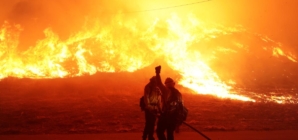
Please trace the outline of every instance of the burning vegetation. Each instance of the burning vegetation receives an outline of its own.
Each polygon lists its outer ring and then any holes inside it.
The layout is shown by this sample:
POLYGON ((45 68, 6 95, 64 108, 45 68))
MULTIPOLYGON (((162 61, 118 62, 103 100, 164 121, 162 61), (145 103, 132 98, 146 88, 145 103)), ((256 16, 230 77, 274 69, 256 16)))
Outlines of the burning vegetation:
MULTIPOLYGON (((174 12, 167 12, 154 17, 155 11, 138 11, 132 7, 139 4, 129 5, 119 1, 107 2, 95 2, 96 6, 90 0, 85 3, 80 1, 81 7, 66 2, 24 1, 14 1, 14 5, 7 19, 3 20, 0 30, 0 65, 0 79, 11 77, 38 79, 48 79, 78 77, 100 73, 115 73, 128 72, 132 73, 150 67, 158 61, 166 65, 175 72, 174 76, 179 85, 197 94, 210 94, 222 98, 229 98, 238 100, 255 102, 262 101, 272 101, 280 103, 297 103, 297 81, 297 58, 295 53, 290 51, 283 43, 276 41, 265 35, 251 32, 242 26, 227 26, 201 20, 199 15, 191 13, 184 15, 174 12), (61 9, 65 10, 62 16, 58 14, 61 9), (53 7, 57 9, 49 9, 53 7)), ((140 7, 145 9, 151 5, 147 2, 147 6, 140 7)), ((150 70, 145 73, 152 73, 150 70)))
MULTIPOLYGON (((97 0, 66 0, 60 1, 50 0, 11 0, 0 3, 0 134, 46 134, 139 132, 143 130, 144 118, 138 104, 145 85, 154 73, 154 66, 162 65, 161 75, 163 79, 170 77, 176 80, 176 85, 183 95, 183 99, 189 110, 187 122, 202 131, 251 130, 297 130, 298 76, 297 51, 290 42, 294 35, 290 31, 277 37, 273 35, 273 31, 268 34, 253 30, 247 25, 258 26, 262 31, 278 27, 277 23, 286 22, 290 19, 290 15, 282 12, 297 13, 290 10, 292 6, 296 10, 296 4, 290 3, 282 10, 276 10, 276 4, 280 7, 284 6, 285 1, 272 1, 268 3, 256 1, 234 1, 230 3, 226 0, 194 2, 177 0, 139 0, 133 3, 122 0, 101 1, 97 0), (276 26, 268 16, 259 12, 273 9, 275 12, 276 26), (235 16, 244 21, 251 20, 245 24, 238 24, 234 18, 235 16), (270 21, 270 25, 264 24, 265 20, 270 21), (253 7, 253 11, 247 12, 249 7, 253 7)), ((297 27, 297 20, 285 25, 297 27)), ((181 131, 188 131, 186 127, 181 126, 181 131)))

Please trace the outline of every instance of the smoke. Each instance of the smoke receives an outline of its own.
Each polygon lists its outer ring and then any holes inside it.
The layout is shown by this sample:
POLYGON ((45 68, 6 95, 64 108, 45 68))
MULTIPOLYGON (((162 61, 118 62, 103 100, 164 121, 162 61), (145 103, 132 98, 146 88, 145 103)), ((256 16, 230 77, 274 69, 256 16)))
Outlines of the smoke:
POLYGON ((37 40, 44 38, 44 34, 43 31, 48 28, 51 28, 55 33, 59 34, 60 38, 67 38, 72 33, 79 31, 84 25, 88 19, 99 19, 103 22, 108 21, 115 15, 120 12, 126 11, 130 7, 125 5, 124 1, 114 0, 99 1, 97 0, 65 0, 61 1, 57 0, 50 1, 46 0, 13 0, 9 1, 2 1, 1 7, 0 23, 3 24, 5 20, 12 24, 20 24, 23 30, 20 36, 20 43, 19 47, 24 50, 31 46, 35 44, 37 40))
MULTIPOLYGON (((7 49, 0 53, 3 75, 5 77, 24 72, 21 76, 28 77, 31 73, 33 77, 51 77, 76 76, 88 73, 122 71, 134 72, 135 70, 144 69, 154 65, 156 59, 164 59, 172 70, 186 70, 187 67, 192 68, 196 65, 201 66, 202 61, 208 65, 208 69, 190 69, 194 74, 211 68, 212 72, 202 74, 203 78, 194 79, 199 80, 207 77, 211 79, 219 77, 226 83, 237 83, 236 87, 249 87, 253 88, 264 87, 297 87, 297 56, 297 49, 298 43, 296 39, 298 32, 297 13, 295 0, 277 1, 262 0, 258 1, 241 0, 237 1, 227 0, 213 0, 199 4, 190 4, 186 6, 177 6, 199 1, 191 0, 182 1, 176 0, 141 0, 134 2, 129 2, 122 0, 106 0, 102 1, 96 0, 11 0, 0 3, 0 23, 6 25, 4 21, 8 21, 10 25, 19 24, 22 29, 20 33, 15 34, 11 28, 8 32, 0 30, 0 39, 8 40, 0 45, 0 47, 7 49), (184 67, 178 64, 189 64, 184 67), (17 47, 18 51, 10 50, 17 47), (19 49, 24 53, 18 53, 19 49)), ((152 73, 145 71, 136 71, 141 75, 152 73)), ((203 80, 202 84, 207 83, 203 80)))
MULTIPOLYGON (((100 21, 99 25, 114 25, 109 23, 122 12, 122 20, 135 19, 139 21, 135 25, 140 26, 146 23, 151 24, 153 20, 149 20, 149 18, 156 17, 160 18, 169 17, 170 13, 175 13, 181 17, 185 17, 186 14, 191 13, 203 21, 207 21, 215 23, 233 25, 240 24, 252 32, 266 36, 283 44, 282 49, 286 52, 297 52, 298 41, 294 38, 298 35, 298 21, 295 14, 297 11, 295 6, 298 3, 294 0, 276 1, 263 0, 259 1, 239 0, 240 1, 225 0, 212 0, 204 3, 187 5, 189 6, 176 7, 174 6, 197 2, 193 0, 182 1, 176 0, 164 0, 160 1, 154 0, 140 0, 136 2, 129 2, 122 0, 65 0, 61 1, 57 0, 12 0, 8 1, 1 1, 0 12, 1 23, 7 21, 12 24, 20 24, 23 30, 20 34, 18 50, 26 50, 31 46, 35 46, 36 42, 45 38, 44 30, 50 28, 54 33, 59 35, 60 40, 65 40, 72 34, 80 31, 89 22, 93 22, 95 18, 100 21), (149 10, 152 9, 164 8, 162 7, 175 7, 161 10, 149 10)), ((263 47, 255 39, 252 41, 248 41, 242 44, 250 44, 250 46, 255 46, 263 47)), ((120 34, 124 36, 127 32, 120 28, 115 27, 114 31, 116 35, 120 34)), ((257 53, 257 56, 262 56, 262 51, 255 51, 250 47, 251 51, 257 53)), ((213 46, 219 45, 221 41, 215 40, 213 46)), ((244 63, 245 61, 240 60, 238 66, 244 63)), ((167 30, 165 26, 161 26, 161 30, 167 30)), ((242 39, 235 36, 236 42, 242 39)), ((223 39, 232 42, 230 38, 223 39)), ((135 40, 130 42, 136 42, 135 40)))
POLYGON ((298 1, 294 0, 275 1, 269 0, 252 1, 250 0, 240 0, 236 1, 232 0, 212 0, 204 3, 188 5, 189 6, 175 7, 178 5, 197 2, 197 0, 188 0, 184 1, 174 0, 164 0, 160 1, 154 0, 141 0, 132 2, 121 0, 65 0, 61 1, 57 0, 11 0, 7 1, 1 1, 0 8, 0 22, 2 25, 5 20, 14 23, 22 25, 24 30, 21 36, 21 42, 22 46, 31 46, 38 39, 43 38, 43 29, 50 27, 62 37, 67 38, 70 33, 80 30, 85 23, 87 19, 99 18, 102 22, 107 22, 116 14, 120 12, 142 11, 159 8, 174 6, 175 8, 154 11, 150 11, 131 14, 126 14, 126 16, 137 17, 141 16, 144 17, 152 16, 157 17, 168 16, 168 13, 175 12, 183 16, 187 13, 195 13, 200 19, 225 24, 240 24, 256 32, 264 34, 276 40, 279 40, 290 46, 298 46, 298 42, 295 37, 298 33, 298 20, 296 17, 298 1))
POLYGON ((230 0, 214 0, 207 3, 203 4, 205 6, 195 6, 197 7, 195 11, 197 15, 199 15, 207 20, 227 25, 227 24, 232 25, 240 24, 241 25, 253 32, 265 35, 273 39, 281 42, 287 46, 290 50, 298 52, 298 42, 296 38, 298 34, 298 17, 297 19, 298 8, 297 10, 298 1, 294 0, 285 0, 281 1, 263 0, 254 1, 248 0, 236 0, 238 1, 230 0))

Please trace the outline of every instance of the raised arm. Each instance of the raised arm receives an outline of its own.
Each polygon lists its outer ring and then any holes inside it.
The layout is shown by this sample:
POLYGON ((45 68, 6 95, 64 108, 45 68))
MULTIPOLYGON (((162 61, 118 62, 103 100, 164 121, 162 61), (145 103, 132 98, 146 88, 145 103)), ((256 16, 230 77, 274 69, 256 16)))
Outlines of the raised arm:
POLYGON ((166 86, 162 83, 161 76, 160 77, 161 66, 157 66, 156 68, 155 66, 155 71, 156 75, 157 85, 161 91, 162 95, 161 94, 162 100, 162 102, 165 103, 167 99, 168 95, 168 90, 166 86))

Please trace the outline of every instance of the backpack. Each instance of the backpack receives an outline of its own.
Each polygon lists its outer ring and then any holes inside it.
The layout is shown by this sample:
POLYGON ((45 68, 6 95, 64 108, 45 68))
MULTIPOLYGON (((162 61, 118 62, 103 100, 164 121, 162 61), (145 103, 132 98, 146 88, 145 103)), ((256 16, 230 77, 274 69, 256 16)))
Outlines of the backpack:
POLYGON ((178 124, 180 124, 178 125, 182 124, 182 122, 186 120, 188 113, 188 109, 181 103, 179 103, 177 109, 177 119, 176 119, 178 124))
POLYGON ((140 98, 139 105, 141 109, 142 112, 143 110, 144 112, 145 108, 144 96, 143 96, 140 98))
MULTIPOLYGON (((177 124, 180 124, 178 125, 182 124, 182 122, 186 120, 188 113, 188 109, 183 105, 182 101, 174 101, 178 99, 173 99, 174 102, 176 102, 175 106, 173 108, 174 110, 173 111, 176 117, 177 124)), ((177 89, 173 88, 171 88, 171 92, 174 93, 175 96, 178 96, 180 94, 181 96, 181 94, 177 89)))

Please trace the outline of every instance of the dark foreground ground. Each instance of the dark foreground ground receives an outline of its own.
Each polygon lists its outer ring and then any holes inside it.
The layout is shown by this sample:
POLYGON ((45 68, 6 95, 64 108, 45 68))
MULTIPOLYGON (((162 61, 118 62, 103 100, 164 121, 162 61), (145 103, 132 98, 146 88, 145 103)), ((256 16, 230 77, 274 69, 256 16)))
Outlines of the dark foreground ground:
MULTIPOLYGON (((8 79, 0 81, 0 140, 11 139, 77 139, 120 139, 124 138, 135 139, 139 139, 141 135, 144 125, 144 115, 139 106, 139 99, 143 92, 143 87, 147 82, 148 78, 143 81, 138 80, 126 75, 117 75, 117 78, 107 74, 98 76, 67 79, 39 80, 21 79, 8 79), (121 79, 130 79, 130 81, 121 81, 121 79)), ((225 99, 204 95, 190 94, 181 89, 186 106, 189 110, 189 114, 187 119, 187 123, 210 136, 213 139, 285 139, 283 140, 297 139, 298 131, 298 104, 280 104, 268 102, 258 102, 254 103, 225 99)), ((181 134, 177 134, 177 139, 205 139, 186 126, 181 126, 181 134)))
MULTIPOLYGON (((142 139, 140 137, 141 133, 105 133, 103 134, 75 134, 61 135, 57 134, 43 135, 0 135, 0 139, 3 140, 120 140, 124 139, 129 140, 138 140, 142 139)), ((284 130, 286 131, 240 131, 218 132, 202 132, 206 135, 212 140, 297 140, 298 138, 298 131, 288 130, 284 130)), ((202 140, 207 139, 194 132, 182 132, 178 134, 175 134, 175 140, 202 140)))

